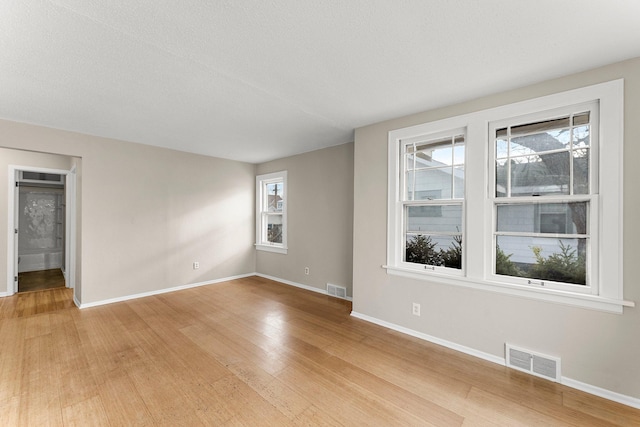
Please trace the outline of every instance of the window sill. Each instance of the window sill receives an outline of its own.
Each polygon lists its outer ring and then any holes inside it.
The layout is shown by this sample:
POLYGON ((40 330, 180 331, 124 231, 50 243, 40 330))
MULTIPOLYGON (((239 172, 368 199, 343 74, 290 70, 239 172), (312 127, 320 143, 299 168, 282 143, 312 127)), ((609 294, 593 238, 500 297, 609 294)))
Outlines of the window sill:
POLYGON ((621 314, 624 307, 635 307, 635 302, 608 298, 592 295, 570 293, 551 289, 528 288, 515 285, 511 285, 466 277, 455 276, 429 271, 421 271, 393 266, 383 265, 382 268, 386 269, 387 274, 449 285, 459 286, 499 293, 507 295, 554 303, 597 310, 607 312, 621 314))
POLYGON ((257 250, 269 252, 283 254, 287 254, 288 252, 288 248, 280 246, 273 246, 269 245, 255 244, 255 247, 257 250))

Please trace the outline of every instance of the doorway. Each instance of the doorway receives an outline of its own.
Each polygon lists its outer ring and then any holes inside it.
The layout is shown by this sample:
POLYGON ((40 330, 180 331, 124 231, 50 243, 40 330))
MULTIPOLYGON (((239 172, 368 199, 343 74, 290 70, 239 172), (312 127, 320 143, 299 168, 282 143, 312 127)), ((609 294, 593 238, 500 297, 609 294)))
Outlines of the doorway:
POLYGON ((17 293, 64 287, 65 257, 65 186, 63 175, 57 174, 28 171, 18 171, 17 189, 18 193, 18 211, 15 219, 16 223, 18 246, 17 250, 18 260, 18 276, 17 293))
POLYGON ((9 171, 11 190, 9 200, 9 216, 10 232, 13 236, 9 243, 8 260, 7 295, 12 295, 17 292, 25 292, 66 286, 75 289, 75 167, 70 170, 64 170, 10 166, 9 171))

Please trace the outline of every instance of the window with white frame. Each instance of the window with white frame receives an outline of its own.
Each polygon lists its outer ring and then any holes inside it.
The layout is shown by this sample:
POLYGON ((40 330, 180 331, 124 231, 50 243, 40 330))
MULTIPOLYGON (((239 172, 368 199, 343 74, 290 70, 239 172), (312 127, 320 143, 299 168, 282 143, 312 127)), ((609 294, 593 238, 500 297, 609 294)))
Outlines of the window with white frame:
POLYGON ((594 102, 527 116, 490 123, 489 132, 492 137, 491 150, 493 181, 494 228, 493 233, 494 275, 507 277, 514 283, 593 293, 592 278, 597 273, 597 261, 590 258, 592 242, 597 242, 597 214, 592 214, 597 203, 598 102, 594 102))
POLYGON ((387 273, 408 277, 614 312, 635 304, 622 298, 622 208, 623 80, 619 80, 392 131, 389 135, 389 177, 387 273), (449 249, 460 247, 460 263, 453 265, 442 260, 449 249))
POLYGON ((426 135, 401 141, 402 170, 401 175, 403 192, 398 207, 402 212, 402 225, 403 243, 402 260, 407 266, 434 270, 442 268, 461 270, 463 255, 463 224, 464 172, 464 128, 437 135, 426 135))
POLYGON ((287 253, 287 198, 286 194, 287 188, 287 171, 267 174, 256 176, 256 249, 280 253, 287 253))

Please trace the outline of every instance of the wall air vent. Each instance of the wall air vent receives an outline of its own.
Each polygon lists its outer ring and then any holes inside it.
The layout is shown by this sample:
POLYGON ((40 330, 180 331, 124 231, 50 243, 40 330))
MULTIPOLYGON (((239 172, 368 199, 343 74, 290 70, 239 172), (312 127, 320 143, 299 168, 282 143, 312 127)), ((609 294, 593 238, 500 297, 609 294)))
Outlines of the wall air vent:
POLYGON ((513 346, 507 343, 506 346, 506 362, 508 367, 557 382, 561 382, 561 359, 555 357, 542 354, 513 346))
POLYGON ((27 171, 19 171, 19 176, 18 180, 20 183, 33 184, 41 184, 62 185, 64 184, 65 176, 60 174, 45 173, 41 172, 27 171))
POLYGON ((335 285, 328 283, 327 284, 327 294, 331 296, 334 296, 339 298, 346 299, 347 297, 346 292, 346 288, 335 285))

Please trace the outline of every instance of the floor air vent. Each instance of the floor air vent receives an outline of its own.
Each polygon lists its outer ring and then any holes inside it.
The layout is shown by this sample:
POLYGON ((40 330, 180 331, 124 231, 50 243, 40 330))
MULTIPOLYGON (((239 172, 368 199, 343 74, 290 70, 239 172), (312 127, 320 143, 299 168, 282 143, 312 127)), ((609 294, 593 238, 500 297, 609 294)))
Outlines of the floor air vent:
POLYGON ((560 382, 561 378, 560 370, 561 364, 560 358, 545 355, 506 344, 506 358, 507 366, 537 376, 551 380, 551 381, 560 382))
POLYGON ((344 299, 346 299, 347 295, 346 294, 346 288, 335 285, 328 283, 327 286, 327 294, 333 296, 344 299))

